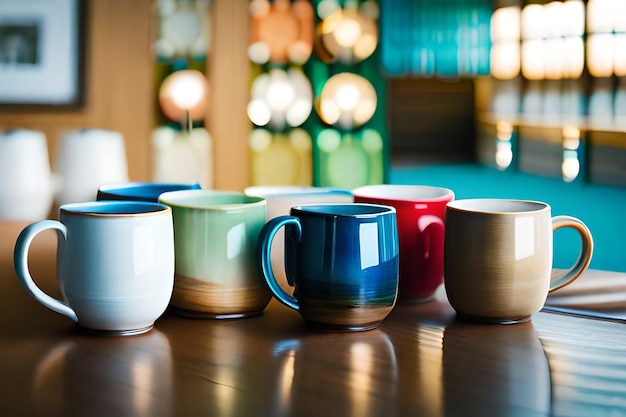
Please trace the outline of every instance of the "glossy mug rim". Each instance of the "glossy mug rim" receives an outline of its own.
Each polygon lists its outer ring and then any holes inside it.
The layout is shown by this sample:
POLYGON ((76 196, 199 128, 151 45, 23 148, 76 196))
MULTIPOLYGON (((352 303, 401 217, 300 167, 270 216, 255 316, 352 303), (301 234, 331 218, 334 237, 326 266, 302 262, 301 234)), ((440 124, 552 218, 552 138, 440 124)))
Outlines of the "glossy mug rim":
POLYGON ((114 200, 147 201, 157 202, 160 195, 167 192, 196 189, 201 189, 201 185, 197 182, 149 182, 134 181, 127 182, 107 184, 100 186, 97 193, 97 201, 114 200))
POLYGON ((354 196, 351 190, 333 187, 300 186, 278 186, 252 186, 244 188, 244 193, 247 195, 261 197, 265 198, 284 197, 288 198, 293 197, 324 195, 332 194, 333 195, 337 195, 354 196))
POLYGON ((41 130, 36 129, 18 128, 8 129, 0 130, 0 139, 6 140, 33 141, 45 141, 46 137, 45 133, 41 130))
POLYGON ((426 185, 392 184, 378 184, 376 185, 367 185, 359 187, 353 190, 353 194, 355 198, 360 198, 379 201, 415 203, 416 202, 446 202, 455 197, 454 190, 444 187, 426 185))
POLYGON ((249 196, 243 193, 235 191, 208 190, 204 189, 195 189, 193 190, 184 190, 168 192, 164 193, 159 196, 159 203, 165 204, 172 207, 189 209, 204 210, 238 210, 245 207, 262 206, 266 205, 265 199, 261 197, 249 196), (229 201, 229 198, 235 198, 235 201, 229 201))
POLYGON ((302 213, 309 215, 324 217, 351 218, 370 218, 388 214, 396 214, 396 209, 391 206, 380 204, 354 202, 356 203, 334 203, 300 204, 292 207, 290 211, 292 216, 297 216, 297 213, 302 213))
POLYGON ((459 213, 476 214, 505 215, 519 215, 525 213, 536 213, 544 211, 551 211, 550 205, 544 202, 534 200, 502 198, 469 198, 451 201, 446 205, 446 209, 452 210, 459 213))
POLYGON ((68 215, 95 217, 139 217, 166 214, 171 212, 171 208, 165 204, 149 202, 137 201, 107 200, 99 201, 72 203, 61 205, 59 209, 61 214, 68 215))

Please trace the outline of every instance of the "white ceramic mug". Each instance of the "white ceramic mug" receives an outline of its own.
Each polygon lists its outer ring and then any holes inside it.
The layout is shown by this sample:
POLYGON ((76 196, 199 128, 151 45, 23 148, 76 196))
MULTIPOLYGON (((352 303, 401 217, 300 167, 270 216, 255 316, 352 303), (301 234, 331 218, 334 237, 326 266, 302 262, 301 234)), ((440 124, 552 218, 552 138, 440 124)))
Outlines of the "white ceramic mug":
MULTIPOLYGON (((293 206, 307 204, 340 203, 352 203, 354 199, 351 191, 337 188, 306 186, 301 186, 278 185, 274 186, 254 186, 248 187, 243 191, 247 195, 259 197, 266 199, 266 222, 279 216, 290 214, 290 210, 293 206)), ((285 291, 291 292, 293 289, 287 281, 284 263, 284 229, 279 229, 276 234, 273 241, 271 255, 271 264, 279 284, 285 291)))
POLYGON ((119 183, 128 181, 128 171, 124 138, 120 132, 100 129, 83 129, 70 131, 62 135, 58 144, 54 167, 54 171, 60 176, 60 186, 56 196, 56 201, 58 205, 96 200, 98 188, 105 184, 119 183))
POLYGON ((587 226, 579 219, 569 216, 551 216, 551 208, 547 203, 533 201, 496 199, 468 199, 452 201, 446 205, 446 224, 444 244, 444 282, 448 299, 459 316, 480 321, 503 323, 526 322, 543 307, 549 293, 572 283, 587 269, 591 261, 593 250, 593 238, 587 226), (577 262, 568 270, 553 274, 553 232, 564 227, 573 228, 580 235, 582 243, 577 262))
POLYGON ((0 219, 10 220, 38 221, 47 218, 52 207, 54 191, 54 182, 51 172, 46 137, 44 133, 39 131, 22 129, 0 132, 0 219))
POLYGON ((142 202, 101 201, 63 205, 60 209, 60 221, 46 220, 29 225, 20 234, 15 245, 14 261, 17 277, 28 292, 43 305, 54 311, 70 318, 83 328, 106 334, 123 335, 144 333, 152 328, 155 321, 167 308, 172 294, 174 281, 174 249, 172 213, 170 208, 162 204, 142 202), (57 278, 64 300, 56 299, 43 292, 35 283, 28 269, 28 257, 30 245, 37 234, 48 229, 56 230, 59 239, 57 258, 57 278))

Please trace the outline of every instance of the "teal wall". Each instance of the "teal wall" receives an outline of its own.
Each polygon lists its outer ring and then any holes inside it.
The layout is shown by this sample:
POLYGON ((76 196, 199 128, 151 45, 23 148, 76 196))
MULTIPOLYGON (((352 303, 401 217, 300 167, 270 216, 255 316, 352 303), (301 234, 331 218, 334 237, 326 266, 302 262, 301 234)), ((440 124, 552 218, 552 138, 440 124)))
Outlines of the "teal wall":
MULTIPOLYGON (((447 187, 454 191, 457 199, 470 198, 511 198, 544 201, 551 206, 553 215, 565 214, 577 217, 587 224, 594 238, 595 247, 591 267, 595 269, 626 272, 626 188, 597 185, 582 181, 567 183, 558 178, 543 177, 512 171, 501 172, 494 168, 475 164, 452 164, 415 167, 396 166, 391 168, 389 182, 396 184, 417 184, 447 187)), ((555 233, 554 244, 554 267, 559 268, 566 268, 574 263, 581 244, 578 235, 573 230, 560 230, 555 233)))

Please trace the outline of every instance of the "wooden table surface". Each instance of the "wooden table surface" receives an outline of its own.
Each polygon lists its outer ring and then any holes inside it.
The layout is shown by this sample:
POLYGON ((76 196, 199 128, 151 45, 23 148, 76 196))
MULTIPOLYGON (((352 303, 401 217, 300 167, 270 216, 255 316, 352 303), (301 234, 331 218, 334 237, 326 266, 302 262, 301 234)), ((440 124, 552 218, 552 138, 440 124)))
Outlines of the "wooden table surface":
MULTIPOLYGON (((105 337, 82 334, 70 320, 41 306, 23 290, 13 271, 12 256, 15 239, 26 223, 0 221, 0 416, 313 416, 318 417, 341 416, 626 416, 626 327, 618 316, 626 314, 626 275, 589 271, 579 285, 550 300, 552 305, 576 309, 575 300, 592 292, 595 310, 604 310, 616 318, 612 321, 548 312, 536 313, 530 323, 513 325, 474 324, 457 320, 445 297, 420 305, 398 305, 378 329, 359 333, 319 333, 307 330, 298 314, 272 300, 262 317, 227 321, 193 320, 166 313, 148 334, 130 337, 105 337)), ((45 231, 33 244, 30 260, 32 274, 44 289, 58 295, 54 282, 56 236, 45 231)))

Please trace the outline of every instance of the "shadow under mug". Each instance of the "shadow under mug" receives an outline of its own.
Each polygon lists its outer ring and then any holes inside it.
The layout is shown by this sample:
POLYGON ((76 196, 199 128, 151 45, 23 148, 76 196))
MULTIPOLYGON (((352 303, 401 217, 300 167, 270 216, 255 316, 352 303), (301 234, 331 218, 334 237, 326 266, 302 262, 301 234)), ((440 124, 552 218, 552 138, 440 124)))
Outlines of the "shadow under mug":
POLYGON ((358 331, 374 329, 386 318, 395 305, 398 288, 398 270, 399 250, 395 208, 381 205, 348 203, 338 204, 300 205, 292 208, 289 216, 279 216, 266 223, 259 237, 258 260, 265 279, 276 299, 286 306, 298 311, 310 327, 328 331, 358 331), (285 225, 285 269, 288 282, 295 288, 292 296, 280 286, 271 264, 271 246, 277 231, 285 225))
POLYGON ((174 279, 174 244, 172 214, 170 207, 161 204, 142 202, 101 201, 69 204, 60 206, 60 221, 46 220, 29 225, 19 234, 14 251, 14 264, 17 277, 31 296, 46 307, 73 320, 81 328, 103 335, 134 335, 147 332, 153 327, 154 323, 165 311, 172 295, 174 279), (31 244, 36 235, 47 229, 56 230, 58 238, 56 277, 62 293, 62 300, 52 297, 41 290, 34 281, 29 271, 28 256, 31 244))

